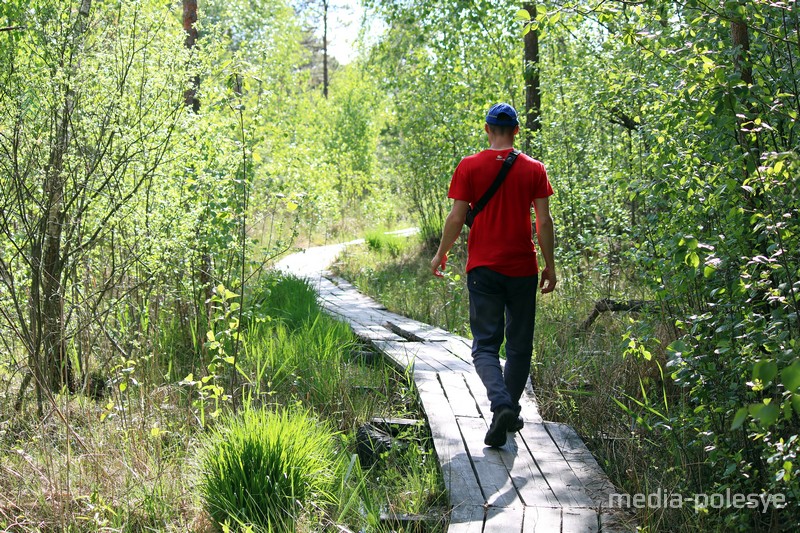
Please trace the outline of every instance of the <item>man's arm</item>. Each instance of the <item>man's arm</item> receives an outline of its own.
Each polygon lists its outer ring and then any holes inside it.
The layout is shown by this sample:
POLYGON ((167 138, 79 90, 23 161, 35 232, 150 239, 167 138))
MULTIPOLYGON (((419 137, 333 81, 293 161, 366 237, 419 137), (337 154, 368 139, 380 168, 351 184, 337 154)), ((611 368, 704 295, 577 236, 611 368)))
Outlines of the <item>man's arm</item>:
POLYGON ((534 205, 536 224, 536 231, 539 248, 545 261, 545 267, 540 276, 540 288, 542 293, 548 293, 553 291, 557 281, 554 260, 554 225, 549 207, 549 198, 534 198, 534 205))
POLYGON ((440 268, 443 270, 446 264, 447 254, 459 236, 463 227, 469 207, 469 203, 461 200, 455 200, 450 212, 446 219, 439 247, 434 257, 431 262, 431 269, 433 274, 440 277, 443 276, 440 268))

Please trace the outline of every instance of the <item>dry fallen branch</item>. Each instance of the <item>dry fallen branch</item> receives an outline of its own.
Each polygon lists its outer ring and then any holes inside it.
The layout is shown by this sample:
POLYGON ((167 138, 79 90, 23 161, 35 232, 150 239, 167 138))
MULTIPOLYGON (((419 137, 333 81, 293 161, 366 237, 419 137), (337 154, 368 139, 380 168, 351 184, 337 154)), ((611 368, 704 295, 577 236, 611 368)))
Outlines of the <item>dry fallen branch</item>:
POLYGON ((606 298, 597 301, 594 308, 588 317, 581 325, 579 330, 585 332, 599 316, 601 312, 612 311, 625 311, 632 312, 639 311, 649 305, 655 304, 649 300, 637 300, 617 301, 606 298))

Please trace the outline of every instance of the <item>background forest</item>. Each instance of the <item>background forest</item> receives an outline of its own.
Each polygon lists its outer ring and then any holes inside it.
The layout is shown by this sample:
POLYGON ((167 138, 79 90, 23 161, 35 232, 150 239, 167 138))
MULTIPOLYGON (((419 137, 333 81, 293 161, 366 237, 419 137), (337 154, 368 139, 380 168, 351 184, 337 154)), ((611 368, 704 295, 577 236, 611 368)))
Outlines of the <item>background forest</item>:
MULTIPOLYGON (((792 531, 800 527, 798 437, 800 370, 796 342, 800 334, 798 114, 800 110, 800 19, 795 2, 748 0, 711 2, 591 1, 508 4, 479 0, 364 0, 360 52, 344 66, 329 56, 328 18, 355 3, 329 1, 3 0, 0 11, 0 480, 0 527, 16 530, 201 530, 189 463, 212 421, 271 391, 284 368, 253 355, 259 325, 292 322, 268 296, 279 293, 268 268, 275 258, 296 246, 347 240, 370 229, 418 225, 423 239, 414 252, 424 263, 448 213, 447 184, 460 157, 486 146, 481 123, 490 104, 505 100, 526 114, 521 147, 545 163, 556 193, 551 202, 556 224, 559 291, 541 302, 551 326, 538 328, 534 380, 546 415, 575 424, 619 486, 630 492, 785 494, 783 509, 644 509, 636 519, 648 531, 792 531), (637 313, 608 315, 581 327, 600 299, 639 303, 637 313)), ((297 371, 286 374, 286 404, 297 401, 297 371)), ((333 519, 369 530, 342 507, 333 519)))

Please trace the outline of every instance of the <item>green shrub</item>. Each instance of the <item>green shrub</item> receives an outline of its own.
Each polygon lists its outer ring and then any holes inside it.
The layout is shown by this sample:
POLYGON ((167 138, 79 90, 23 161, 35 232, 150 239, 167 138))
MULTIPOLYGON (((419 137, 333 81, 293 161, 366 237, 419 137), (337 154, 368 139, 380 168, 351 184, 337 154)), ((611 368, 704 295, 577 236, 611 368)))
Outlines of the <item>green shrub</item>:
POLYGON ((305 410, 278 411, 246 409, 243 413, 224 422, 207 437, 200 456, 201 474, 200 489, 205 508, 215 523, 236 528, 249 527, 256 531, 273 532, 293 531, 295 523, 306 510, 323 508, 332 501, 331 491, 336 474, 337 464, 333 433, 326 425, 314 419, 305 410))

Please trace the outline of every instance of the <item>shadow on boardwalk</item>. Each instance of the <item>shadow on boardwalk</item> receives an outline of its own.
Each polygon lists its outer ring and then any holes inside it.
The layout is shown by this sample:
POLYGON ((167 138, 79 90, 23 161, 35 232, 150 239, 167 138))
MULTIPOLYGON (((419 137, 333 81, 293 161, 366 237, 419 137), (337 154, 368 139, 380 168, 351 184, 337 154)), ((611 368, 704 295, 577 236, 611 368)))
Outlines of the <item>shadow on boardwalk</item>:
POLYGON ((279 269, 308 279, 318 292, 324 309, 349 323, 356 335, 372 344, 402 369, 410 369, 430 428, 452 507, 448 533, 517 532, 569 533, 630 531, 636 529, 626 524, 630 517, 623 510, 610 508, 611 495, 617 491, 575 431, 567 425, 542 420, 531 389, 521 399, 525 426, 518 434, 510 434, 506 445, 498 449, 486 447, 482 441, 492 416, 484 388, 471 364, 471 341, 438 328, 391 313, 378 303, 360 293, 346 281, 333 277, 325 270, 348 243, 310 249, 288 257, 278 264, 279 269))

